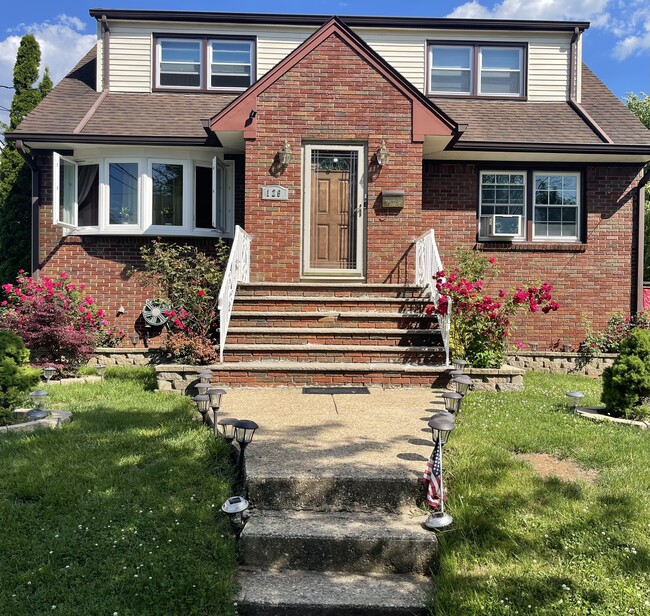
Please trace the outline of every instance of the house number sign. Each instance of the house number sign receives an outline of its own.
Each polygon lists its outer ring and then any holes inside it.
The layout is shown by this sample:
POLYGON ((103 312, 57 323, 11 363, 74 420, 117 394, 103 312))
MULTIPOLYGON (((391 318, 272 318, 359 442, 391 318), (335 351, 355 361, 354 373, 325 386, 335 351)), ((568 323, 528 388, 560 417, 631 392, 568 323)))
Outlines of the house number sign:
POLYGON ((288 188, 277 185, 271 185, 269 186, 261 186, 261 196, 263 200, 267 200, 282 201, 288 200, 288 188))

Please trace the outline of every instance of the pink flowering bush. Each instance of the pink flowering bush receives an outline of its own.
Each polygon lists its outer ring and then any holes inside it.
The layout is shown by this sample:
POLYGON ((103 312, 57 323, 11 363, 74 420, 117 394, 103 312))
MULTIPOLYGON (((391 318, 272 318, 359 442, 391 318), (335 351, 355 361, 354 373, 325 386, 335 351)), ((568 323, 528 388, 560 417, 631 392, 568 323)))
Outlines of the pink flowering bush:
POLYGON ((0 304, 0 328, 11 330, 20 336, 31 353, 32 364, 41 365, 53 365, 64 371, 69 371, 85 361, 92 355, 96 346, 110 345, 115 347, 124 335, 124 331, 110 327, 105 311, 97 306, 93 296, 84 294, 85 285, 72 282, 64 271, 54 278, 45 276, 38 279, 26 276, 21 270, 15 284, 8 283, 1 286, 6 298, 0 304))
MULTIPOLYGON (((436 273, 436 287, 441 295, 437 305, 426 306, 426 314, 448 315, 451 300, 451 324, 450 343, 456 357, 464 357, 473 367, 490 368, 499 368, 505 359, 508 339, 511 334, 513 316, 522 311, 547 313, 558 310, 559 306, 552 298, 552 287, 548 283, 525 285, 510 291, 500 289, 491 295, 484 294, 485 281, 476 275, 487 277, 493 270, 494 258, 487 259, 481 256, 473 256, 465 268, 452 271, 447 276, 444 270, 436 273)), ((463 255, 466 263, 469 257, 463 255)))

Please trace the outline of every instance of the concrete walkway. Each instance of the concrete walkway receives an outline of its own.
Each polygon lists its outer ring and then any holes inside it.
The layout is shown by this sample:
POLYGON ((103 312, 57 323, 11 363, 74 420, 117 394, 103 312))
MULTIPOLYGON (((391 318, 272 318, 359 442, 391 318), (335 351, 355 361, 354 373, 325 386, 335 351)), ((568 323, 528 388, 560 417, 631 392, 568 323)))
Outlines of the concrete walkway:
POLYGON ((431 433, 427 423, 434 410, 444 409, 439 390, 423 388, 386 389, 370 388, 370 394, 302 394, 302 388, 278 388, 236 389, 232 388, 224 398, 221 415, 255 420, 260 425, 253 442, 247 449, 247 471, 250 478, 269 473, 276 477, 293 477, 309 475, 347 477, 420 477, 432 448, 431 433))

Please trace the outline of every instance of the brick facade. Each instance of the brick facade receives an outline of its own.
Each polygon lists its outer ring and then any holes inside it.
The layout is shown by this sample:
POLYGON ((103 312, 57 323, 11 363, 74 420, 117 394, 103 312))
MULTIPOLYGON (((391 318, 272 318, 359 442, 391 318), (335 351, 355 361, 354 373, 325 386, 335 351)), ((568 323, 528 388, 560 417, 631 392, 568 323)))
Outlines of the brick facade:
MULTIPOLYGON (((367 243, 367 282, 372 283, 411 283, 414 277, 415 239, 434 227, 444 265, 452 267, 455 250, 460 246, 477 247, 496 258, 502 274, 499 284, 506 288, 528 280, 547 280, 553 284, 561 310, 547 317, 537 314, 523 320, 516 337, 526 342, 539 341, 541 350, 565 342, 576 344, 583 338, 583 314, 599 329, 614 310, 629 311, 634 294, 636 234, 638 230, 636 185, 640 169, 634 166, 590 166, 585 168, 586 243, 581 245, 519 244, 476 245, 478 164, 423 161, 423 144, 412 142, 411 101, 335 33, 257 97, 257 136, 246 142, 245 157, 236 156, 236 219, 252 236, 252 280, 298 282, 301 274, 302 167, 300 156, 303 143, 320 142, 367 145, 368 165, 384 139, 391 153, 390 163, 368 178, 367 243), (405 190, 405 206, 399 211, 380 209, 381 190, 405 190), (281 184, 289 189, 288 202, 262 201, 260 187, 267 184, 281 184), (274 156, 287 138, 295 157, 280 175, 275 175, 274 156)), ((122 304, 126 313, 115 322, 131 332, 145 298, 150 296, 133 281, 129 270, 139 265, 139 248, 151 238, 116 236, 62 237, 61 230, 52 226, 51 160, 41 155, 40 269, 45 275, 65 270, 85 284, 112 316, 122 304)), ((187 240, 209 250, 213 239, 187 240)))

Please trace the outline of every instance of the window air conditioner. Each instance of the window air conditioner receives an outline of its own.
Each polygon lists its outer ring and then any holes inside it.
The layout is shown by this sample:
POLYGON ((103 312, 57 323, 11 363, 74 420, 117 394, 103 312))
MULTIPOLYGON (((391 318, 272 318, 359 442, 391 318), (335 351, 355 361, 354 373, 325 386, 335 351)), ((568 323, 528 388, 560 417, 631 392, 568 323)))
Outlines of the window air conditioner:
POLYGON ((515 237, 521 235, 521 231, 522 215, 501 215, 495 214, 488 219, 489 235, 493 237, 515 237))

